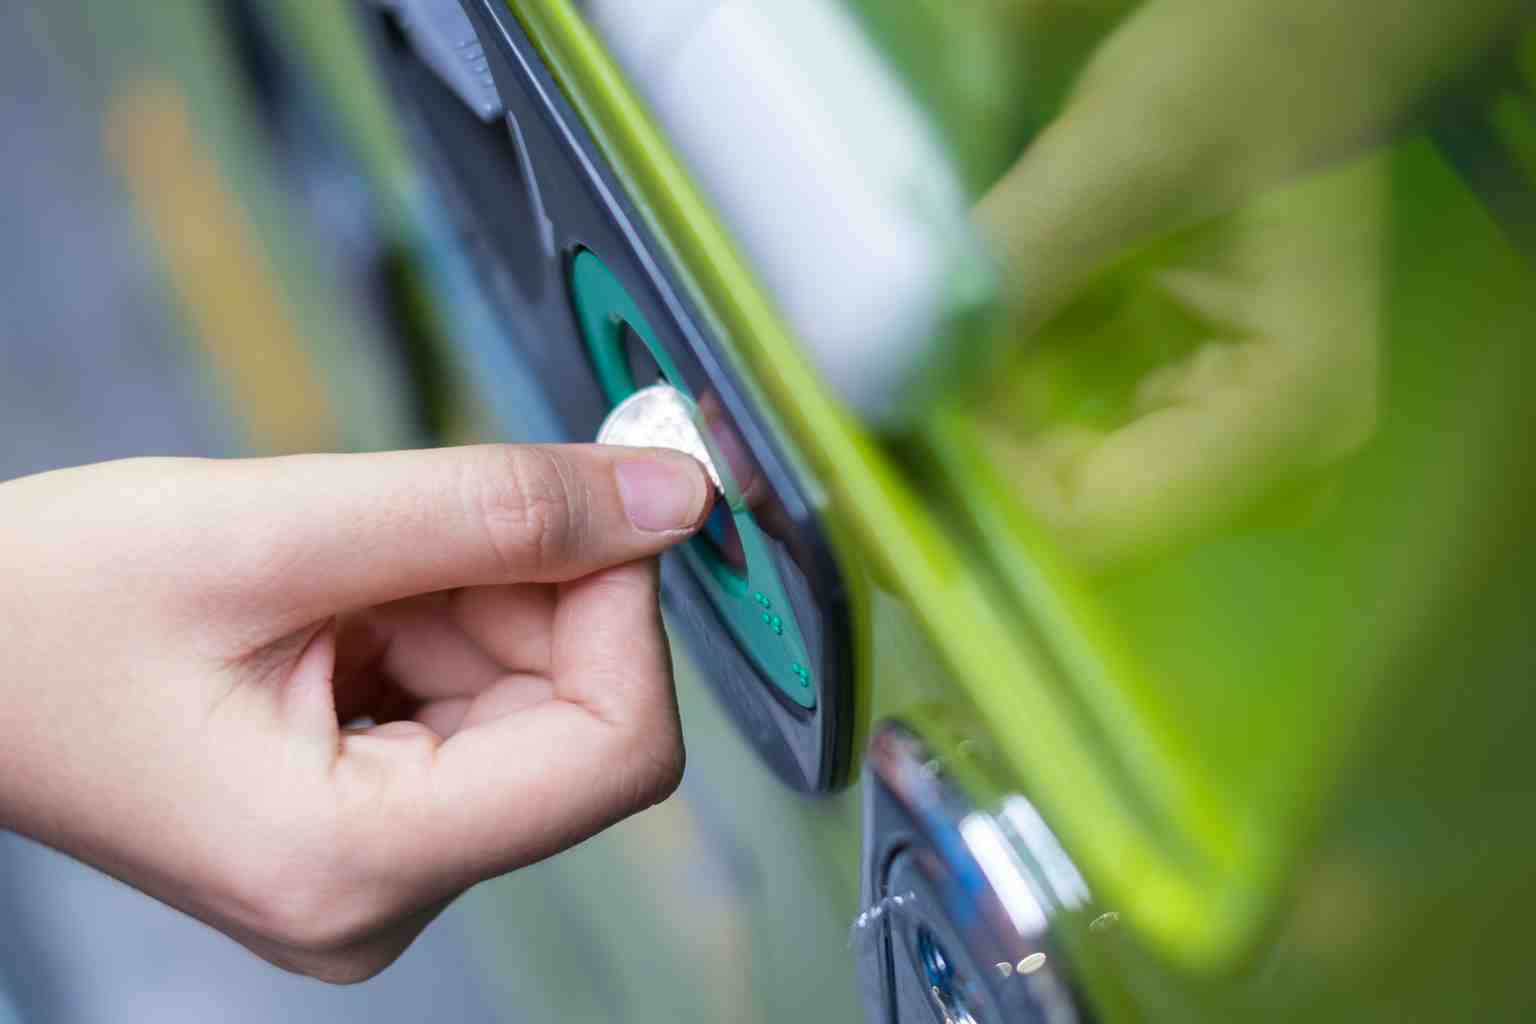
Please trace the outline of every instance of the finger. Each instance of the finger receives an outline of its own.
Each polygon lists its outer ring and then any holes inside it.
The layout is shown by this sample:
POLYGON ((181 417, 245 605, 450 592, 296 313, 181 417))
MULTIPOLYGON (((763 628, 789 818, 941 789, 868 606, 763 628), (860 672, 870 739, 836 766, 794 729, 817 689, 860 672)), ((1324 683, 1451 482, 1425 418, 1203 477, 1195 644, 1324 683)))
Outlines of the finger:
POLYGON ((244 602, 247 611, 265 610, 285 625, 424 593, 468 586, 575 579, 603 568, 650 556, 694 533, 707 515, 713 492, 702 467, 690 457, 671 451, 585 446, 484 446, 467 448, 350 456, 309 456, 206 464, 199 511, 207 529, 197 554, 220 582, 215 597, 244 602))
POLYGON ((1052 317, 1089 277, 1138 245, 1231 208, 1254 193, 1383 138, 1457 66, 1497 41, 1519 5, 1515 0, 1477 0, 1455 7, 1431 4, 1393 10, 1390 20, 1362 17, 1355 6, 1320 0, 1278 6, 1263 0, 1244 0, 1216 5, 1200 0, 1157 0, 1139 7, 1101 46, 1084 69, 1064 110, 978 208, 978 217, 1009 265, 1009 301, 1021 332, 1028 334, 1052 317), (1270 45, 1278 32, 1291 42, 1282 49, 1270 45))
POLYGON ((468 698, 455 698, 429 702, 419 708, 415 715, 415 721, 429 728, 438 736, 444 738, 451 737, 459 731, 469 711, 472 701, 468 698))
POLYGON ((552 647, 552 668, 557 698, 586 708, 599 718, 624 728, 669 726, 676 733, 676 704, 672 687, 671 660, 659 606, 659 565, 651 559, 564 584, 560 589, 552 647))
POLYGON ((445 737, 457 730, 470 705, 514 674, 537 675, 548 671, 555 591, 549 585, 531 584, 442 592, 392 603, 343 618, 335 679, 337 712, 343 724, 364 716, 380 723, 411 715, 445 737))
POLYGON ((472 698, 450 698, 431 701, 420 706, 414 716, 415 721, 428 726, 440 737, 449 738, 462 731, 529 709, 550 699, 553 694, 553 684, 543 676, 517 673, 503 676, 472 698))
POLYGON ((555 619, 556 595, 553 586, 531 584, 518 586, 470 588, 455 592, 449 603, 450 614, 457 627, 492 658, 508 670, 541 673, 549 671, 551 660, 551 638, 555 619))
POLYGON ((436 870, 473 880, 489 877, 550 855, 663 798, 674 788, 681 774, 682 750, 669 656, 659 614, 654 563, 619 567, 564 586, 557 611, 552 688, 547 701, 462 730, 439 749, 431 770, 429 805, 415 808, 417 831, 432 836, 436 870))
POLYGON ((365 718, 384 723, 411 715, 422 700, 471 695, 490 685, 505 671, 445 618, 446 595, 438 594, 400 602, 341 617, 334 678, 336 716, 343 725, 365 718))

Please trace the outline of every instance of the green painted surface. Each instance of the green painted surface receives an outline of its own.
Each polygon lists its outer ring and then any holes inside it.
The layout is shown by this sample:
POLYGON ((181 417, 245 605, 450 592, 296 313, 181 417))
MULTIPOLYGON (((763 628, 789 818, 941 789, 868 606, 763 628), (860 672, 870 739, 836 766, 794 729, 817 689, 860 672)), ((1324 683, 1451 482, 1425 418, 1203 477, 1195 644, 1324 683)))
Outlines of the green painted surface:
MULTIPOLYGON (((1325 467, 1170 547, 1154 545, 1108 573, 1080 568, 1071 544, 1030 520, 986 434, 999 422, 1014 429, 1044 408, 1054 424, 1123 424, 1131 379, 1193 350, 1189 322, 1136 291, 1166 261, 1208 254, 1220 239, 1180 236, 1134 258, 1051 332, 1059 338, 1000 381, 992 411, 972 406, 934 418, 928 441, 942 489, 909 474, 836 408, 803 363, 763 295, 633 97, 570 7, 554 0, 514 4, 566 89, 694 279, 693 283, 829 491, 828 514, 847 530, 846 561, 863 564, 912 612, 948 668, 935 689, 984 723, 1012 773, 1044 810, 1105 901, 1127 921, 1126 962, 1099 970, 1102 998, 1130 1019, 1178 1006, 1182 1019, 1281 1018, 1299 1006, 1270 989, 1237 983, 1257 956, 1287 965, 1300 952, 1272 941, 1277 923, 1298 912, 1297 891, 1339 819, 1351 777, 1384 741, 1378 731, 1408 695, 1449 684, 1420 674, 1447 639, 1436 631, 1472 567, 1468 523, 1507 522, 1498 542, 1521 552, 1531 543, 1525 517, 1494 513, 1514 498, 1494 485, 1489 466, 1527 414, 1517 338, 1530 335, 1532 278, 1497 228, 1426 143, 1409 140, 1301 193, 1259 203, 1256 231, 1296 217, 1373 212, 1384 231, 1372 261, 1373 391, 1381 399, 1367 436, 1325 467), (973 520, 981 543, 951 525, 973 520)), ((1294 308, 1331 301, 1326 275, 1298 274, 1294 308)), ((907 709, 875 678, 873 714, 907 709)), ((1505 987, 1503 1008, 1521 1005, 1518 991, 1505 987)), ((1498 609, 1511 593, 1478 594, 1498 609)), ((1354 986, 1390 980, 1352 975, 1354 986)))

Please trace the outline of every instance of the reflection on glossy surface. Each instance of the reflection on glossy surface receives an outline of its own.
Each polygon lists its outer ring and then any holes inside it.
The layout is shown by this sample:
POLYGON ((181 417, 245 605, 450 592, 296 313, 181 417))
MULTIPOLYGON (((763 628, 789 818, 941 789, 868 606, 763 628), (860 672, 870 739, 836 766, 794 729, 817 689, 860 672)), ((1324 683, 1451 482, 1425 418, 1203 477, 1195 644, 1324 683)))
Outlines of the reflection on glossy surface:
POLYGON ((1026 935, 1045 934, 1048 929, 1047 909, 1043 907, 1020 856, 991 814, 976 812, 968 815, 958 823, 958 832, 986 881, 992 887, 1015 932, 1026 935))
MULTIPOLYGON (((1106 18, 1061 111, 984 201, 978 215, 1007 257, 1014 335, 1027 340, 994 397, 990 443, 1029 507, 1080 565, 1095 571, 1152 556, 1249 518, 1306 516, 1336 469, 1367 447, 1377 430, 1383 339, 1383 275, 1389 238, 1387 146, 1438 104, 1474 102, 1483 94, 1467 74, 1497 59, 1525 5, 1509 0, 1400 4, 1157 1, 1117 5, 1124 19, 1106 18)), ((1016 2, 1019 32, 1050 35, 1054 3, 1016 2)))
POLYGON ((1073 409, 1058 417, 1013 416, 995 433, 996 454, 1008 466, 1024 497, 1073 554, 1089 566, 1103 567, 1217 530, 1271 498, 1322 484, 1329 470, 1361 450, 1375 432, 1380 345, 1379 319, 1385 180, 1381 162, 1366 158, 1329 174, 1266 195, 1243 210, 1165 244, 1152 265, 1140 266, 1119 294, 1085 299, 1040 339, 1030 366, 1012 380, 1038 411, 1055 413, 1043 378, 1061 358, 1098 358, 1106 376, 1098 408, 1073 409))
MULTIPOLYGON (((1450 1003, 1465 971, 1493 981, 1496 950, 1471 951, 1516 887, 1443 824, 1484 789, 1531 777, 1528 759, 1488 753, 1528 734, 1530 641, 1497 631, 1528 615, 1531 546, 1530 443, 1536 187, 1536 40, 1531 3, 1144 2, 1111 7, 1045 126, 977 211, 1009 262, 1011 349, 978 417, 968 408, 937 429, 959 470, 949 474, 1060 677, 1044 683, 1079 701, 1096 758, 1113 766, 1172 860, 1187 858, 1199 880, 1185 934, 1218 920, 1229 928, 1221 953, 1240 957, 1236 933, 1256 948, 1288 916, 1297 933, 1243 994, 1243 1011, 1200 1005, 1207 1019, 1283 1018, 1327 1006, 1329 1019, 1454 1019, 1413 1007, 1426 998, 1450 1003), (1415 948, 1415 927, 1440 931, 1454 915, 1465 957, 1454 972, 1415 948), (1312 833, 1345 792, 1354 804, 1333 820, 1340 863, 1310 869, 1312 833), (1452 787, 1434 749, 1473 764, 1452 787), (1478 721, 1456 707, 1502 708, 1507 719, 1478 721), (1475 910, 1451 906, 1482 886, 1475 910), (1296 877, 1318 890, 1298 901, 1296 877)), ((1088 930, 1120 949, 1175 900, 1151 897, 1115 843, 1093 849, 1096 820, 1065 827, 1075 794, 1070 783, 1048 812, 1102 898, 1125 914, 1098 918, 1088 930)), ((1047 48, 1056 29, 1046 14, 1078 5, 1022 2, 1035 48, 1047 48)), ((1488 807, 1483 832, 1529 852, 1530 830, 1488 807)))
POLYGON ((1045 967, 1048 960, 1047 953, 1037 952, 1020 960, 1016 966, 1016 975, 1027 976, 1033 974, 1045 967))

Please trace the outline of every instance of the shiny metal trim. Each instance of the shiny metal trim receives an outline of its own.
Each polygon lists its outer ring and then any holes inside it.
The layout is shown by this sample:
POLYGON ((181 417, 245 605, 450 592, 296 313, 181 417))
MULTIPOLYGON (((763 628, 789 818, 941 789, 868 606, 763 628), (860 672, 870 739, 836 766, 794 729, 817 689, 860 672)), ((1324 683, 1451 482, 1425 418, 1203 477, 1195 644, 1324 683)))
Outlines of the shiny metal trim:
MULTIPOLYGON (((1052 931, 1064 912, 1093 919, 1092 897, 1087 884, 1035 808, 1021 794, 969 794, 916 731, 902 722, 888 722, 877 730, 868 748, 865 833, 865 899, 874 906, 897 895, 886 891, 885 879, 898 859, 916 866, 942 905, 908 907, 909 920, 919 921, 922 914, 940 914, 974 964, 994 966, 988 973, 989 1002, 1004 1008, 1005 1020, 1037 1021, 1043 1024, 1081 1024, 1088 1019, 1071 986, 1068 967, 1052 931)), ((900 941, 901 917, 885 915, 887 962, 881 993, 887 1005, 870 1008, 870 1021, 911 1024, 896 1017, 896 960, 910 944, 900 941)))

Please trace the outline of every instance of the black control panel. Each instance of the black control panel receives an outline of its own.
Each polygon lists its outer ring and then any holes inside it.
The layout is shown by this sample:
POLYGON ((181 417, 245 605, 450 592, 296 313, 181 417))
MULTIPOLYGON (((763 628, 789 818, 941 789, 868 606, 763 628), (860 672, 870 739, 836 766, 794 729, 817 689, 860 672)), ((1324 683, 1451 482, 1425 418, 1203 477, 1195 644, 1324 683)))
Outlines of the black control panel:
MULTIPOLYGON (((463 102, 421 58, 391 12, 371 8, 382 71, 437 200, 452 222, 481 287, 514 343, 517 370, 533 381, 562 440, 591 441, 624 388, 664 381, 692 395, 741 493, 740 505, 716 516, 700 539, 663 561, 664 602, 674 630, 756 751, 787 783, 808 793, 835 790, 848 782, 854 716, 848 607, 844 587, 806 485, 762 409, 758 408, 622 185, 508 7, 499 0, 465 0, 463 6, 500 98, 499 114, 489 122, 463 102), (620 367, 605 365, 597 329, 582 318, 615 325, 620 367), (594 272, 601 275, 600 287, 581 289, 594 272)), ((497 378, 476 381, 487 394, 505 385, 497 378)))

